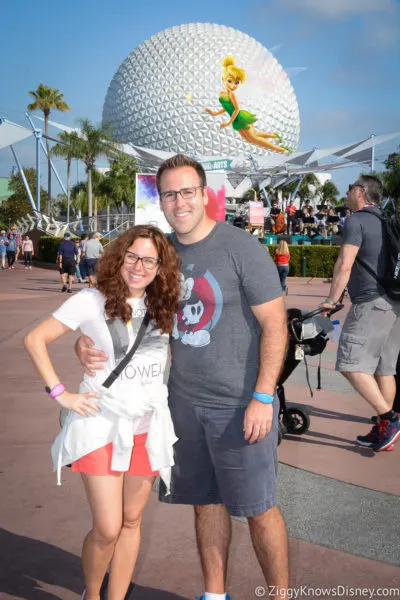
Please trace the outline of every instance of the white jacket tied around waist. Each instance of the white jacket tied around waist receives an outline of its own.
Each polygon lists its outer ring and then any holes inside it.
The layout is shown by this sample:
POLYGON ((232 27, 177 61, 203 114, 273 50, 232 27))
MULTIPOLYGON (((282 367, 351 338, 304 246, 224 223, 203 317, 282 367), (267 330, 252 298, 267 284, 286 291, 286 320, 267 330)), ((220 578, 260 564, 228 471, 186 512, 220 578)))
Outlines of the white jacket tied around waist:
MULTIPOLYGON (((133 439, 136 425, 145 414, 151 414, 146 446, 152 471, 159 471, 160 475, 166 486, 168 494, 170 492, 171 468, 174 464, 173 453, 173 445, 178 439, 175 434, 168 406, 168 395, 167 386, 163 384, 152 390, 152 396, 138 400, 132 396, 131 401, 119 400, 112 395, 112 391, 102 387, 98 391, 99 395, 98 402, 101 410, 94 416, 82 417, 73 411, 70 412, 59 434, 53 444, 51 450, 54 471, 57 471, 57 485, 61 485, 61 468, 98 449, 112 442, 112 456, 111 469, 124 472, 129 469, 132 449, 134 444, 133 439)), ((93 390, 88 388, 83 381, 80 386, 79 393, 85 393, 93 390)))

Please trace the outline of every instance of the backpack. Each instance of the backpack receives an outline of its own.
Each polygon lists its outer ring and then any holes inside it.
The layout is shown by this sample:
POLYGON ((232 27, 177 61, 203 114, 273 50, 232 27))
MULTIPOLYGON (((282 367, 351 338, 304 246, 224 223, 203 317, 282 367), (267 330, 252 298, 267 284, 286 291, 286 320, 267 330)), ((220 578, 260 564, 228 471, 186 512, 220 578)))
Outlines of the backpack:
POLYGON ((391 217, 383 211, 379 214, 366 208, 359 214, 368 213, 374 215, 380 220, 382 225, 383 239, 385 246, 386 263, 385 274, 383 278, 378 277, 376 273, 361 259, 357 255, 356 259, 375 279, 382 287, 389 298, 396 302, 400 302, 400 219, 391 217))

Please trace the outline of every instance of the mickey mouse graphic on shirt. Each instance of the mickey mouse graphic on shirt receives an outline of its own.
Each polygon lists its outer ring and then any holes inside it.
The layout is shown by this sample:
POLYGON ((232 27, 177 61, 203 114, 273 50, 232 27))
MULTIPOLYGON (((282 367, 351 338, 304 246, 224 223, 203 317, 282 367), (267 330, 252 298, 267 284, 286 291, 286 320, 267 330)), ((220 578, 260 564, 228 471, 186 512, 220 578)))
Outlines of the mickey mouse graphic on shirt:
POLYGON ((183 344, 197 348, 207 346, 211 340, 211 332, 220 318, 223 304, 222 294, 219 284, 209 271, 203 272, 196 269, 195 265, 187 265, 185 269, 186 275, 181 272, 181 292, 179 309, 175 317, 172 335, 175 340, 179 339, 183 344))

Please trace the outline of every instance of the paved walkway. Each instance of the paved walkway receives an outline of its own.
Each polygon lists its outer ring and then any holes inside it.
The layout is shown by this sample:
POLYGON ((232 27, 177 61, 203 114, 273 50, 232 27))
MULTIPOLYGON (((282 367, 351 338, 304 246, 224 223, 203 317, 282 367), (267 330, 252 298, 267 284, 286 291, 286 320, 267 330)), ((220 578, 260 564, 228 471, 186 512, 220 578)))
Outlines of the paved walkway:
MULTIPOLYGON (((355 436, 368 430, 371 412, 340 375, 334 372, 335 345, 330 342, 323 356, 322 389, 310 397, 302 364, 293 374, 286 385, 288 401, 305 404, 311 409, 311 428, 304 436, 286 436, 279 448, 279 503, 287 523, 290 536, 291 582, 293 598, 360 598, 400 597, 400 519, 400 494, 399 443, 394 451, 376 454, 353 443, 355 436), (370 588, 364 594, 354 588, 370 588)), ((29 273, 18 265, 15 271, 0 271, 0 328, 2 380, 0 473, 1 477, 0 568, 0 599, 77 600, 82 588, 79 556, 84 532, 89 528, 89 514, 79 478, 67 470, 63 470, 63 487, 57 487, 55 475, 51 470, 49 447, 58 430, 58 409, 46 396, 22 345, 24 334, 62 302, 58 272, 36 268, 29 273)), ((194 539, 192 509, 187 507, 160 504, 154 492, 146 510, 141 551, 135 575, 136 588, 131 597, 137 600, 187 600, 201 593, 201 577, 194 539)), ((253 553, 246 523, 235 519, 228 585, 233 600, 250 600, 263 596, 264 581, 253 553)), ((329 285, 320 280, 290 279, 287 305, 312 309, 327 295, 329 285)), ((80 368, 70 349, 77 334, 72 333, 53 345, 52 357, 66 384, 76 387, 80 376, 80 368)), ((316 360, 310 361, 311 381, 316 386, 316 360)))

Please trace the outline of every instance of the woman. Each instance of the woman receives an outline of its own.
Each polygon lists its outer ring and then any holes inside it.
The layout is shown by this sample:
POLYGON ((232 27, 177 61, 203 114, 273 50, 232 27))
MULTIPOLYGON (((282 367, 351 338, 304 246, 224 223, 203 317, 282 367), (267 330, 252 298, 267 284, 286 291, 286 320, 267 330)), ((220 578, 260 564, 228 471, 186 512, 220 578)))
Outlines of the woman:
POLYGON ((31 270, 32 268, 32 258, 34 253, 33 244, 28 235, 25 235, 22 244, 22 252, 23 250, 25 269, 31 270))
POLYGON ((222 81, 226 89, 221 91, 219 99, 222 109, 216 112, 209 109, 204 110, 213 117, 219 116, 227 112, 231 118, 227 121, 220 124, 220 128, 225 128, 231 125, 246 141, 266 149, 275 151, 281 153, 290 153, 289 149, 282 145, 279 146, 268 141, 268 138, 273 139, 281 143, 283 138, 277 133, 271 133, 256 131, 253 124, 257 121, 257 116, 245 110, 240 109, 235 93, 241 83, 244 83, 246 76, 245 70, 235 66, 235 58, 228 56, 222 60, 223 71, 222 72, 222 81))
POLYGON ((176 440, 168 407, 164 374, 167 357, 169 338, 179 297, 180 285, 177 253, 162 231, 150 226, 136 226, 121 235, 106 248, 97 270, 97 289, 84 289, 67 301, 49 318, 27 335, 24 344, 50 392, 62 407, 69 409, 69 414, 52 448, 53 464, 60 480, 60 467, 72 463, 72 471, 80 472, 92 514, 93 527, 84 540, 82 556, 83 571, 86 588, 82 597, 86 600, 99 600, 102 581, 109 564, 108 600, 124 598, 130 582, 139 548, 141 516, 158 472, 169 489, 171 467, 173 463, 173 445, 176 440), (110 357, 103 371, 97 371, 94 377, 85 374, 78 393, 67 392, 55 372, 47 351, 48 344, 77 327, 110 357), (133 358, 108 390, 101 385, 132 345, 147 309, 152 320, 133 358))
POLYGON ((286 284, 286 279, 289 273, 290 252, 289 251, 288 245, 285 241, 281 240, 275 252, 275 260, 277 267, 278 271, 283 292, 287 295, 288 291, 286 284))

